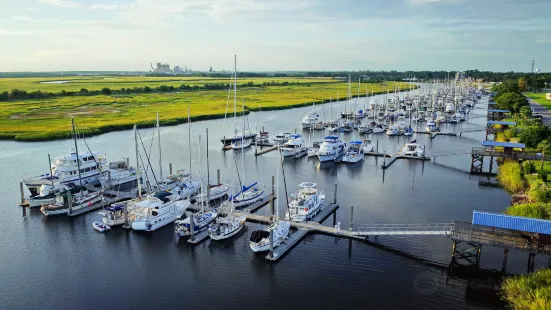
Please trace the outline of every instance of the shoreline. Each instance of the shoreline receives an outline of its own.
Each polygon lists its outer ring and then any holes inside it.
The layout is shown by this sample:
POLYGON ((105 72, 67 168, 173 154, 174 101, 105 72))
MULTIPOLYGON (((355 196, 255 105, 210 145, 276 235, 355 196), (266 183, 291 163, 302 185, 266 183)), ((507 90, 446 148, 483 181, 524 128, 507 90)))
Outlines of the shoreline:
MULTIPOLYGON (((130 130, 135 124, 139 128, 153 128, 156 124, 156 120, 147 121, 129 124, 109 125, 93 128, 82 128, 79 137, 89 137, 98 136, 106 133, 119 131, 130 130)), ((52 132, 49 136, 18 139, 17 135, 25 133, 21 132, 10 134, 4 133, 0 133, 0 141, 33 142, 42 142, 62 140, 72 139, 72 132, 68 130, 66 131, 52 132)), ((250 108, 245 105, 245 115, 249 115, 252 112, 283 110, 305 107, 314 104, 316 105, 330 103, 329 99, 314 101, 290 105, 276 106, 261 108, 250 108)), ((190 118, 192 123, 193 122, 217 119, 221 119, 225 117, 227 113, 217 113, 215 114, 207 114, 192 116, 190 118)), ((187 123, 187 116, 160 121, 162 126, 174 126, 187 123)), ((348 97, 339 97, 332 102, 340 102, 348 99, 348 97)), ((359 94, 359 98, 371 97, 371 94, 359 94)), ((386 91, 373 92, 373 95, 378 95, 385 94, 386 91)), ((413 84, 412 90, 420 88, 420 84, 413 84)), ((410 91, 410 88, 397 92, 401 93, 410 91)))

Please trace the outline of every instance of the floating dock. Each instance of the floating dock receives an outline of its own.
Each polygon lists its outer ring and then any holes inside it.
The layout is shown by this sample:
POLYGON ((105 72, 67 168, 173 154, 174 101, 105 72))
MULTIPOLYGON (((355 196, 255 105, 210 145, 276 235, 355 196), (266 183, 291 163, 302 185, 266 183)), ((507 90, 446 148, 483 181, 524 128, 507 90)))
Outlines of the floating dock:
POLYGON ((383 169, 386 169, 390 167, 396 160, 401 159, 417 160, 424 161, 429 161, 430 159, 430 157, 424 156, 415 156, 397 155, 392 155, 390 161, 388 162, 386 162, 381 165, 382 170, 383 169))
POLYGON ((271 146, 260 150, 255 150, 255 156, 258 156, 272 151, 277 150, 278 146, 276 144, 275 146, 271 146))

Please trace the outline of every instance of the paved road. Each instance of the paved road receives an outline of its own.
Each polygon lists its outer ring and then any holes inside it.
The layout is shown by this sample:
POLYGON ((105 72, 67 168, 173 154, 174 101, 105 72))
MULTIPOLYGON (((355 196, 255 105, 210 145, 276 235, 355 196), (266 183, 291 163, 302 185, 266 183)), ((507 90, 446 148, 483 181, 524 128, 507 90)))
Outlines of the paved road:
POLYGON ((543 116, 542 120, 544 125, 550 126, 551 124, 551 111, 546 108, 533 100, 527 97, 529 101, 530 105, 534 110, 534 114, 539 114, 543 116))

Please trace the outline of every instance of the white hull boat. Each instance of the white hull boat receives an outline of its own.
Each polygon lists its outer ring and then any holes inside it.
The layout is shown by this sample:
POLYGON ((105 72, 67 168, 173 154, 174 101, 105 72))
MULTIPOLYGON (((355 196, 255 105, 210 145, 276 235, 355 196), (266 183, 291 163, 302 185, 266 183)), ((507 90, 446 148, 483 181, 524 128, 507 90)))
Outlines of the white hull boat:
POLYGON ((149 232, 154 231, 167 225, 174 222, 177 218, 181 216, 190 205, 189 200, 175 200, 177 197, 172 197, 172 193, 163 192, 159 192, 148 196, 146 200, 138 203, 139 212, 136 212, 136 217, 132 224, 132 230, 145 231, 149 232))
POLYGON ((322 205, 325 199, 325 193, 317 188, 317 184, 308 182, 305 182, 298 185, 299 189, 297 193, 292 195, 291 198, 286 215, 286 220, 290 220, 300 222, 307 221, 311 219, 322 209, 322 205))
POLYGON ((97 231, 100 232, 104 232, 111 229, 111 227, 101 222, 98 222, 96 221, 92 223, 93 228, 97 231))
POLYGON ((199 212, 195 213, 188 217, 182 220, 180 219, 175 222, 175 234, 182 238, 183 237, 190 237, 192 232, 190 226, 191 218, 193 218, 193 222, 194 224, 193 229, 193 233, 196 234, 203 231, 207 229, 209 225, 215 220, 218 215, 215 211, 211 211, 207 212, 199 212))
POLYGON ((364 155, 363 142, 361 141, 356 140, 350 142, 348 150, 343 157, 342 161, 348 163, 356 163, 364 159, 364 155))
POLYGON ((251 185, 247 187, 243 186, 242 190, 234 196, 230 197, 229 201, 232 202, 235 208, 241 208, 252 204, 262 199, 263 198, 264 190, 258 189, 256 182, 251 185))
POLYGON ((241 231, 245 225, 246 219, 246 214, 238 217, 231 214, 229 216, 222 218, 217 218, 214 223, 210 225, 208 232, 211 239, 216 240, 222 240, 227 239, 235 235, 241 231))
MULTIPOLYGON (((228 191, 228 187, 222 184, 217 184, 215 185, 210 185, 210 201, 214 200, 219 199, 227 195, 228 191)), ((207 201, 207 192, 206 191, 203 193, 201 193, 196 197, 196 201, 207 201)))
POLYGON ((270 230, 273 229, 273 246, 274 248, 280 245, 288 236, 290 229, 290 221, 280 221, 273 224, 264 230, 259 230, 252 233, 249 244, 252 251, 255 252, 264 252, 270 250, 270 230))

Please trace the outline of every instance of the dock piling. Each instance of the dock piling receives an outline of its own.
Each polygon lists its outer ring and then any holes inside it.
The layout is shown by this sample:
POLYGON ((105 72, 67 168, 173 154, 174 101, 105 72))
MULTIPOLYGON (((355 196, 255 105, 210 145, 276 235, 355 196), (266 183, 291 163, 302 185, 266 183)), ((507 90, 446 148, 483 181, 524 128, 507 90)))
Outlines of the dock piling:
POLYGON ((353 214, 354 208, 352 205, 350 208, 350 212, 349 227, 349 231, 352 231, 353 229, 353 214))
POLYGON ((172 175, 173 173, 172 167, 172 163, 169 163, 169 174, 172 175))
POLYGON ((527 272, 529 274, 534 272, 534 268, 535 258, 536 254, 534 253, 529 253, 528 261, 528 265, 527 272))
POLYGON ((191 214, 190 219, 190 238, 188 238, 192 241, 194 241, 195 237, 194 225, 195 223, 194 224, 193 214, 191 214))
POLYGON ((217 169, 217 184, 221 184, 220 169, 217 169))
POLYGON ((270 241, 270 254, 269 252, 270 258, 271 258, 275 257, 273 255, 274 248, 273 243, 273 228, 270 228, 270 237, 269 235, 270 241))
POLYGON ((24 195, 24 191, 23 182, 20 182, 20 191, 21 201, 21 205, 24 205, 25 201, 24 195))
POLYGON ((337 183, 333 184, 335 185, 334 188, 334 198, 333 203, 336 204, 337 202, 337 183))
POLYGON ((72 196, 70 191, 67 192, 68 206, 68 215, 71 215, 72 213, 72 196))
POLYGON ((506 272, 506 268, 508 257, 509 249, 507 248, 504 249, 504 254, 502 263, 502 267, 501 272, 504 273, 506 272))
POLYGON ((379 140, 375 141, 377 142, 376 145, 376 152, 379 153, 379 140))
POLYGON ((130 166, 129 159, 130 158, 126 158, 126 163, 128 167, 130 166))
POLYGON ((108 185, 110 188, 112 183, 111 182, 112 179, 111 174, 111 170, 109 170, 107 171, 108 177, 108 185))

